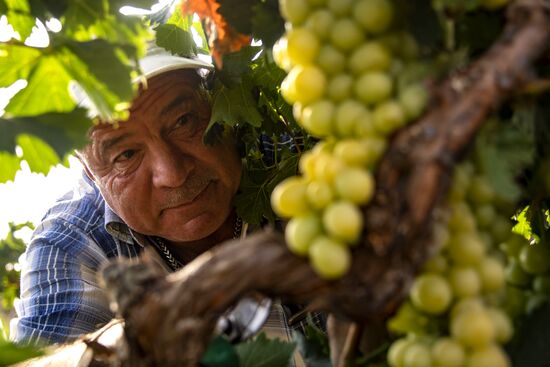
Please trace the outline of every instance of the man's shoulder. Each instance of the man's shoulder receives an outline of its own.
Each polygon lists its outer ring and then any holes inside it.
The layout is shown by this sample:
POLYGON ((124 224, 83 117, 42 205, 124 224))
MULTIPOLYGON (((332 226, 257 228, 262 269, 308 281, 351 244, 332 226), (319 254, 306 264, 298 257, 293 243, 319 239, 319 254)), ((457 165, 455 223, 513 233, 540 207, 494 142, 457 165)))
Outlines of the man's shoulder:
POLYGON ((86 233, 91 231, 104 224, 105 206, 104 200, 99 190, 90 180, 83 176, 75 185, 72 189, 56 201, 53 206, 49 209, 43 218, 41 223, 61 223, 66 226, 73 226, 86 233))

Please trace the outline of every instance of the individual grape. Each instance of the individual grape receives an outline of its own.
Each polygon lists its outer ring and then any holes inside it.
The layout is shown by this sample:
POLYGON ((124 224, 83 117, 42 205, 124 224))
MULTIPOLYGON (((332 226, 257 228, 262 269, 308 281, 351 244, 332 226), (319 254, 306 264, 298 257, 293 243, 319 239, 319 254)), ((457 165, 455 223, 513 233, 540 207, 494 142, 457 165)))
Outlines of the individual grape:
POLYGON ((330 38, 333 45, 340 49, 344 51, 349 51, 353 49, 363 42, 364 38, 364 34, 361 28, 356 22, 351 19, 346 18, 342 18, 335 22, 331 31, 330 38))
POLYGON ((291 177, 286 179, 276 186, 271 195, 271 204, 274 211, 282 217, 288 218, 301 215, 307 213, 309 210, 309 206, 307 202, 306 193, 307 183, 301 178, 295 177, 291 177))
POLYGON ((403 355, 403 367, 430 367, 432 364, 430 350, 429 348, 421 343, 415 343, 407 347, 403 355))
POLYGON ((368 166, 371 166, 375 164, 385 151, 387 144, 386 140, 376 137, 371 137, 363 139, 362 140, 363 145, 365 145, 368 152, 369 159, 367 163, 368 166))
POLYGON ((450 317, 453 318, 459 314, 473 310, 484 310, 484 303, 480 297, 472 297, 470 298, 464 298, 460 299, 453 305, 450 313, 450 317))
POLYGON ((385 139, 379 136, 379 135, 375 128, 373 119, 372 114, 369 109, 365 109, 365 113, 362 114, 358 119, 355 127, 354 136, 361 138, 374 139, 385 142, 385 139))
POLYGON ((482 309, 473 309, 457 314, 451 321, 451 336, 467 347, 478 348, 483 347, 493 342, 495 337, 495 329, 492 320, 486 311, 482 309))
POLYGON ((329 183, 332 183, 335 177, 342 172, 345 168, 345 164, 339 159, 331 155, 323 154, 324 155, 319 155, 319 157, 315 163, 315 168, 314 177, 320 180, 323 180, 329 183))
POLYGON ((474 203, 479 204, 485 204, 489 203, 494 199, 495 195, 494 191, 491 185, 481 176, 476 176, 478 177, 473 177, 469 189, 469 197, 474 203))
POLYGON ((493 206, 489 204, 485 204, 480 206, 475 209, 475 216, 478 224, 482 228, 490 227, 496 217, 496 212, 493 206))
POLYGON ((485 253, 485 246, 478 236, 472 233, 462 233, 451 237, 448 248, 449 256, 455 263, 463 265, 475 265, 481 260, 485 253))
POLYGON ((414 306, 423 311, 432 314, 439 314, 447 310, 452 299, 452 292, 448 282, 440 275, 427 273, 429 274, 421 274, 414 282, 410 292, 410 296, 414 306))
POLYGON ((481 289, 481 282, 478 274, 473 268, 467 267, 453 267, 449 273, 449 282, 451 286, 453 293, 456 297, 462 298, 466 298, 475 296, 479 294, 481 289))
POLYGON ((369 161, 369 154, 370 152, 368 148, 364 143, 359 140, 355 139, 345 139, 337 142, 334 147, 334 156, 340 159, 348 165, 361 167, 366 165, 369 161))
POLYGON ((345 137, 352 136, 356 127, 358 119, 360 118, 362 114, 367 113, 365 108, 362 104, 355 100, 349 99, 344 101, 338 106, 336 110, 335 121, 335 130, 340 137, 345 137))
POLYGON ((329 35, 332 28, 335 20, 334 17, 330 11, 326 9, 317 9, 306 19, 305 27, 311 30, 322 40, 326 39, 329 35))
POLYGON ((402 127, 405 122, 405 116, 403 110, 399 104, 395 101, 389 100, 378 105, 375 109, 373 113, 373 117, 374 125, 376 129, 380 134, 385 135, 391 134, 399 128, 402 127))
POLYGON ((424 265, 423 270, 424 272, 435 273, 442 273, 446 271, 448 267, 448 262, 446 257, 439 254, 434 256, 427 261, 424 265))
POLYGON ((325 229, 331 236, 349 243, 354 243, 358 239, 362 229, 363 221, 362 214, 356 206, 346 201, 337 201, 326 208, 323 214, 323 224, 325 229))
POLYGON ((392 60, 389 51, 381 44, 375 41, 371 41, 362 44, 360 47, 354 50, 349 59, 348 64, 351 71, 357 75, 361 75, 363 72, 370 71, 384 71, 388 69, 392 60))
POLYGON ((400 91, 398 96, 398 100, 402 107, 408 119, 414 119, 420 116, 424 109, 427 103, 428 98, 428 94, 426 90, 423 86, 418 84, 407 86, 407 87, 400 91))
POLYGON ((315 238, 322 234, 322 227, 320 218, 314 214, 310 214, 310 215, 292 218, 287 224, 285 231, 285 240, 290 250, 297 255, 303 256, 307 255, 311 244, 315 238))
POLYGON ((320 43, 314 33, 306 28, 293 28, 287 32, 286 39, 287 37, 287 51, 292 63, 306 65, 312 63, 318 55, 320 47, 320 43))
POLYGON ((354 0, 327 0, 327 6, 330 11, 334 14, 340 17, 342 17, 346 15, 350 12, 352 4, 353 4, 354 0))
POLYGON ((333 128, 333 122, 335 111, 334 105, 331 101, 325 100, 319 100, 305 107, 302 112, 300 121, 304 128, 314 136, 322 137, 331 135, 333 128))
POLYGON ((504 286, 505 282, 505 274, 503 265, 499 261, 491 257, 483 258, 478 266, 478 270, 483 290, 487 292, 492 292, 500 290, 504 286))
POLYGON ((334 186, 338 195, 341 199, 349 201, 356 204, 361 205, 368 203, 374 194, 375 183, 371 173, 363 169, 357 168, 349 168, 342 171, 334 180, 334 186))
POLYGON ((324 208, 330 204, 333 201, 334 197, 333 191, 330 185, 324 181, 314 181, 309 183, 306 190, 306 194, 308 201, 314 208, 319 210, 324 208))
POLYGON ((310 12, 310 7, 307 0, 279 0, 279 6, 281 13, 285 19, 294 24, 298 24, 302 23, 306 19, 310 12))
POLYGON ((550 270, 550 249, 542 243, 537 243, 539 244, 534 244, 523 246, 519 254, 519 263, 524 271, 530 274, 540 275, 550 270))
POLYGON ((392 92, 393 84, 391 77, 387 73, 376 71, 370 71, 361 75, 354 85, 354 89, 355 93, 360 100, 367 104, 374 104, 379 103, 389 98, 392 92))
POLYGON ((467 358, 466 367, 510 367, 510 362, 507 356, 503 350, 499 347, 495 345, 491 345, 473 350, 467 358))
POLYGON ((309 249, 309 256, 313 269, 322 277, 328 279, 335 279, 341 277, 349 270, 351 263, 351 256, 348 248, 344 244, 327 237, 321 236, 314 240, 309 249))
POLYGON ((519 258, 519 254, 521 250, 526 244, 526 240, 522 236, 516 235, 512 235, 504 242, 499 245, 500 250, 504 252, 508 257, 513 258, 519 258))
MULTIPOLYGON (((329 44, 324 44, 320 49, 317 58, 317 62, 318 64, 324 72, 330 75, 336 75, 343 72, 345 68, 346 59, 344 54, 339 50, 333 46, 329 44)), ((329 94, 331 88, 329 86, 329 94)))
POLYGON ((431 349, 432 363, 433 361, 432 367, 462 367, 464 363, 466 358, 466 354, 463 346, 459 343, 450 338, 439 338, 434 344, 431 349))
POLYGON ((317 158, 316 154, 313 153, 313 151, 305 151, 300 158, 299 163, 299 169, 302 174, 307 178, 312 179, 314 179, 315 166, 317 158))
POLYGON ((292 69, 283 81, 281 85, 281 91, 286 100, 291 103, 300 102, 304 104, 310 103, 320 98, 324 94, 326 86, 326 78, 323 72, 317 67, 310 65, 303 66, 299 65, 292 68, 292 69))
POLYGON ((539 275, 534 278, 533 283, 533 287, 532 287, 534 291, 545 295, 550 295, 550 276, 548 275, 539 275))
POLYGON ((287 41, 286 37, 282 37, 275 42, 272 51, 273 58, 276 65, 283 70, 288 71, 291 69, 292 65, 290 58, 288 54, 287 45, 287 41))
POLYGON ((349 75, 344 73, 336 75, 329 80, 327 88, 327 94, 330 99, 335 102, 340 102, 345 100, 351 97, 353 93, 353 87, 354 83, 353 78, 349 75))
POLYGON ((397 340, 393 342, 389 348, 388 352, 387 357, 388 362, 391 367, 403 367, 403 360, 405 352, 407 348, 415 343, 414 339, 408 338, 403 338, 397 340))
POLYGON ((500 309, 496 308, 489 308, 487 311, 492 321, 495 328, 495 337, 498 342, 504 344, 508 342, 512 338, 513 334, 513 325, 509 317, 505 312, 500 309))
POLYGON ((475 232, 477 226, 476 225, 475 218, 472 213, 468 205, 462 202, 458 203, 454 203, 451 207, 451 215, 448 224, 450 229, 455 232, 469 232, 471 233, 475 232))
POLYGON ((373 33, 380 33, 388 29, 392 21, 393 15, 393 6, 389 0, 360 0, 354 5, 353 14, 358 23, 367 31, 373 33))
POLYGON ((310 5, 314 7, 317 6, 323 6, 325 5, 327 0, 307 0, 310 5))

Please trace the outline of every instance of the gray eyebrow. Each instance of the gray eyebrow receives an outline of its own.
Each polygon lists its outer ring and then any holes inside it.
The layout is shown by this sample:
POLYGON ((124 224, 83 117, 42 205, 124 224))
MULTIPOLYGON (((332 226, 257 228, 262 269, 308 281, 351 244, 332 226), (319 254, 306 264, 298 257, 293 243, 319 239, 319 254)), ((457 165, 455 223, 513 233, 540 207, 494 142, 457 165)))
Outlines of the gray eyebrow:
POLYGON ((100 155, 105 158, 105 155, 108 151, 110 149, 117 144, 126 139, 130 137, 130 134, 123 134, 121 135, 110 139, 102 140, 99 147, 100 155))

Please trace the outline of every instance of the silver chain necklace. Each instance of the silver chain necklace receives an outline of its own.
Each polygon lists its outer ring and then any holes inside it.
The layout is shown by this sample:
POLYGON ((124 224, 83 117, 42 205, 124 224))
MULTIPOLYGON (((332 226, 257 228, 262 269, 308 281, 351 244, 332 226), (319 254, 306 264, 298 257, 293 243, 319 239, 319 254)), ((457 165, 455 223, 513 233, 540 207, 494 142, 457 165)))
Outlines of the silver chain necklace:
MULTIPOLYGON (((159 237, 152 237, 153 241, 155 245, 159 250, 169 266, 174 271, 181 269, 183 265, 180 261, 175 258, 172 253, 168 248, 163 239, 159 237)), ((242 230, 242 219, 237 216, 234 226, 233 231, 233 239, 237 239, 240 237, 242 230)))

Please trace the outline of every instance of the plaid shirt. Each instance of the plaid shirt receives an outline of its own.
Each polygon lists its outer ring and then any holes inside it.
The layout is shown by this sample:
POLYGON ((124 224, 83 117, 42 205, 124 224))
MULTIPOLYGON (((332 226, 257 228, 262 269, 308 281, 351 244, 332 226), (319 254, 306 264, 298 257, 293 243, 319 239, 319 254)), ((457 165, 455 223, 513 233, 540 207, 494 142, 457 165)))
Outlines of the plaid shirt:
MULTIPOLYGON (((81 335, 95 330, 112 319, 115 315, 111 311, 104 291, 99 287, 96 274, 100 265, 109 259, 117 257, 137 257, 143 248, 133 235, 129 228, 107 205, 97 187, 89 178, 84 175, 75 188, 63 197, 49 210, 36 230, 22 260, 21 287, 20 299, 15 306, 18 317, 11 321, 11 336, 15 341, 47 344, 71 341, 81 335)), ((283 306, 276 304, 264 329, 267 333, 289 340, 292 328, 298 329, 304 326, 298 321, 295 326, 289 327, 287 321, 289 314, 283 306)), ((273 144, 265 140, 262 145, 267 153, 272 153, 273 144)), ((289 144, 292 140, 287 140, 283 143, 289 144)))

